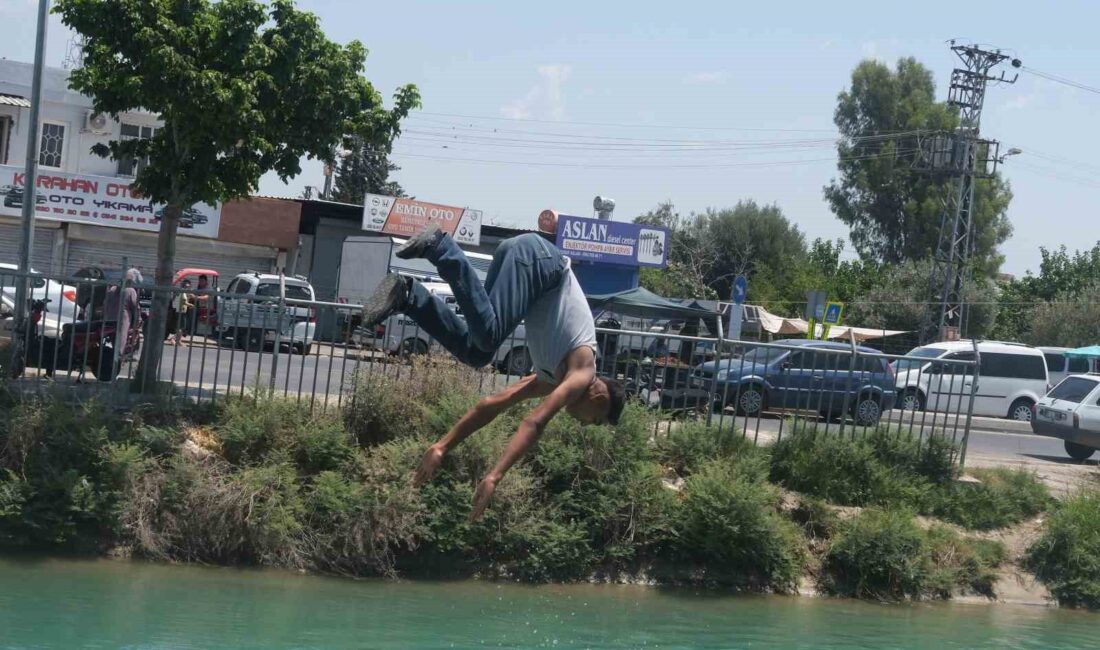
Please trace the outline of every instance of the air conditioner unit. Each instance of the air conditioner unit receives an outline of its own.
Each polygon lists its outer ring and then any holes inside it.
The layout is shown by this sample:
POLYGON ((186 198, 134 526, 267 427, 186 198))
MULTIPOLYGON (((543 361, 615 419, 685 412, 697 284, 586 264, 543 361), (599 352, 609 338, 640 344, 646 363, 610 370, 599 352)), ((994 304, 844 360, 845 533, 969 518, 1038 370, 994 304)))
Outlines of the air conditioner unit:
POLYGON ((85 126, 85 130, 92 133, 105 135, 110 133, 110 117, 106 114, 93 111, 88 111, 86 115, 85 126))

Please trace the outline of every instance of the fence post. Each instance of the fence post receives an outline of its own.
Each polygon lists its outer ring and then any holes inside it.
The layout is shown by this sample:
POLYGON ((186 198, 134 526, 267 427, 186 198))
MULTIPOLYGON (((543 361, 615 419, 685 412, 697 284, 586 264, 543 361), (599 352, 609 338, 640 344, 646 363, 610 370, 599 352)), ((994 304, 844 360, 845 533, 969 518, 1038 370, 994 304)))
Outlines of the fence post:
POLYGON ((980 355, 977 340, 972 338, 972 343, 974 355, 973 380, 971 384, 971 388, 966 418, 964 428, 964 435, 960 452, 959 465, 960 473, 964 469, 968 444, 972 421, 974 402, 978 388, 978 384, 980 376, 980 355))
MULTIPOLYGON (((853 385, 852 378, 856 368, 858 353, 855 337, 853 330, 849 328, 850 357, 847 381, 845 385, 845 389, 840 420, 840 427, 837 435, 843 437, 846 420, 851 402, 851 389, 853 385)), ((853 417, 853 437, 854 439, 856 428, 855 417, 853 417)), ((858 405, 858 394, 856 397, 858 405)))
POLYGON ((275 386, 279 360, 281 353, 281 325, 286 306, 285 289, 285 276, 284 271, 280 268, 279 275, 279 289, 278 314, 276 320, 272 363, 269 381, 269 391, 273 397, 275 390, 275 386))

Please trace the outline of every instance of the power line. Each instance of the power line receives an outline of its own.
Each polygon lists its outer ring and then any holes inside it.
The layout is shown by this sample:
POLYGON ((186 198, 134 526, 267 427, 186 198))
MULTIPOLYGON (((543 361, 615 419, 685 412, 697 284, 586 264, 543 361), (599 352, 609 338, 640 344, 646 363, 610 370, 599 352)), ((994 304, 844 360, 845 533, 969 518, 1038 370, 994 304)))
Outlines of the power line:
POLYGON ((720 162, 712 163, 680 164, 628 165, 597 163, 586 164, 576 163, 564 163, 524 160, 506 160, 437 156, 396 152, 394 156, 442 161, 487 164, 503 164, 515 166, 536 166, 592 169, 596 168, 619 169, 663 169, 708 168, 759 167, 781 166, 823 162, 836 162, 840 160, 860 160, 894 156, 905 153, 913 153, 915 150, 901 150, 884 154, 874 154, 863 156, 837 157, 793 160, 773 161, 720 162))
POLYGON ((1095 87, 1080 83, 1064 77, 1050 73, 1043 72, 1026 66, 1021 66, 1022 70, 1036 76, 1061 84, 1091 93, 1100 94, 1100 88, 1095 87))
POLYGON ((834 129, 804 129, 753 127, 720 127, 633 123, 594 122, 580 121, 550 120, 527 118, 513 118, 494 116, 480 116, 464 114, 420 111, 419 115, 426 115, 467 119, 513 122, 521 122, 545 124, 556 124, 624 128, 671 129, 708 131, 781 132, 822 133, 833 133, 834 129))

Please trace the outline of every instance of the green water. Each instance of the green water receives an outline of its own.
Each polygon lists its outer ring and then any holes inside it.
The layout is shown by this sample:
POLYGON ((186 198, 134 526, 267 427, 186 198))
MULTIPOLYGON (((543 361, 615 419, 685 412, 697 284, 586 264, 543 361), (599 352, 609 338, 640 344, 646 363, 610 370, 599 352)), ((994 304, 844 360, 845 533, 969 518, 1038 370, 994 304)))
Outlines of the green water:
POLYGON ((280 572, 170 566, 114 561, 0 560, 0 648, 125 648, 132 649, 283 648, 802 648, 824 650, 855 648, 999 648, 1100 648, 1100 615, 1033 607, 928 604, 885 606, 840 600, 787 597, 728 597, 640 587, 605 586, 529 587, 468 582, 446 583, 357 581, 323 578, 280 572))

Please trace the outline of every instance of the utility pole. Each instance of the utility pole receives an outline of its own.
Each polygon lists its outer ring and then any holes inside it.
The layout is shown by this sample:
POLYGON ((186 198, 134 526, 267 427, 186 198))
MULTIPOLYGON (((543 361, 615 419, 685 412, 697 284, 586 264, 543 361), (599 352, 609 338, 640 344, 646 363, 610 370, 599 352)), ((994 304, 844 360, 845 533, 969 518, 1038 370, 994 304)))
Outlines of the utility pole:
MULTIPOLYGON (((986 89, 989 83, 1014 83, 1018 75, 1009 80, 1003 73, 996 77, 990 75, 991 70, 1011 57, 998 50, 990 51, 974 45, 957 45, 951 40, 951 48, 964 66, 953 70, 948 95, 948 104, 959 109, 959 125, 954 131, 920 138, 917 168, 938 175, 949 181, 947 194, 944 198, 938 246, 934 258, 931 286, 940 304, 938 319, 938 333, 941 340, 958 338, 962 332, 968 317, 963 295, 963 288, 972 275, 971 259, 976 247, 972 221, 975 183, 976 179, 989 177, 996 173, 996 166, 1001 160, 998 141, 979 139, 979 130, 986 89)), ((1010 65, 1019 69, 1021 62, 1013 58, 1010 65)))
MULTIPOLYGON (((22 196, 22 215, 19 269, 24 274, 30 274, 33 245, 34 223, 36 204, 36 174, 38 153, 39 121, 42 82, 44 63, 44 54, 49 0, 39 0, 36 42, 29 116, 27 128, 27 140, 24 182, 22 196)), ((22 278, 16 286, 15 322, 20 328, 24 323, 26 317, 27 297, 29 278, 22 278)))

